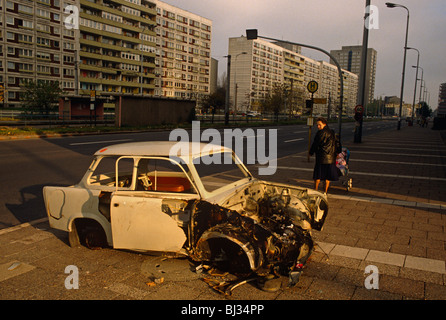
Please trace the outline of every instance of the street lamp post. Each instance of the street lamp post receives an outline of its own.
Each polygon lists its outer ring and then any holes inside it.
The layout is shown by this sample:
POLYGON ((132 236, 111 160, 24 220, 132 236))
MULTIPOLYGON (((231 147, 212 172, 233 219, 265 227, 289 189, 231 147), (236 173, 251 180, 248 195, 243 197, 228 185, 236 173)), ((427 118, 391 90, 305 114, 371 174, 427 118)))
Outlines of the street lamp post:
MULTIPOLYGON (((367 10, 370 6, 370 0, 366 0, 366 15, 365 13, 364 20, 363 39, 361 55, 361 70, 359 76, 357 101, 357 105, 361 105, 365 108, 368 101, 365 101, 365 90, 366 82, 367 62, 368 40, 368 36, 369 26, 365 24, 369 17, 369 13, 367 10)), ((359 121, 359 126, 355 129, 354 140, 355 143, 360 143, 362 140, 362 135, 363 121, 362 116, 359 121)), ((367 117, 367 111, 366 114, 367 117)))
POLYGON ((231 59, 231 55, 224 56, 227 58, 227 78, 226 89, 225 108, 225 125, 228 125, 229 123, 229 99, 230 81, 230 75, 231 59))
POLYGON ((408 32, 409 22, 409 12, 408 8, 402 5, 393 3, 386 3, 386 6, 389 8, 401 7, 407 10, 407 15, 406 32, 405 39, 404 52, 403 63, 402 78, 401 89, 400 98, 399 113, 397 130, 400 130, 401 126, 402 105, 403 103, 404 86, 405 74, 406 57, 407 49, 408 32))
POLYGON ((330 57, 337 67, 340 79, 340 103, 339 107, 338 128, 338 133, 341 137, 342 116, 343 102, 343 77, 342 70, 339 64, 335 58, 328 52, 320 48, 314 46, 303 44, 276 39, 262 36, 258 35, 258 29, 249 29, 245 31, 247 35, 247 40, 254 40, 258 38, 269 40, 276 41, 288 44, 295 45, 312 49, 322 52, 330 57))
POLYGON ((405 48, 408 49, 416 50, 418 55, 417 56, 417 61, 416 72, 415 83, 413 99, 412 112, 412 123, 413 125, 414 118, 415 104, 417 85, 418 77, 418 73, 419 63, 420 53, 418 49, 410 47, 405 48))
MULTIPOLYGON (((421 105, 422 93, 423 83, 424 69, 421 67, 417 67, 422 70, 422 72, 420 82, 420 88, 419 101, 420 107, 421 105)), ((415 67, 414 65, 413 67, 415 67)))
POLYGON ((234 61, 234 107, 233 114, 233 118, 234 120, 236 115, 237 109, 237 88, 238 90, 237 81, 236 64, 238 56, 240 55, 247 54, 247 52, 241 52, 236 55, 234 61))

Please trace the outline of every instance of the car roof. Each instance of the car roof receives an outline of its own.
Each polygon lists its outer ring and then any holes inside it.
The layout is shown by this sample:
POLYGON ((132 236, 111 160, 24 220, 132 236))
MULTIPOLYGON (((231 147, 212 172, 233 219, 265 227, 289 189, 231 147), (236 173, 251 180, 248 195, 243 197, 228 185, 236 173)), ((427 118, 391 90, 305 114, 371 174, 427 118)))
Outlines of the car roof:
POLYGON ((136 142, 110 145, 99 150, 93 155, 98 156, 114 155, 129 156, 170 156, 171 149, 175 147, 175 156, 187 157, 191 156, 198 156, 201 154, 207 154, 211 151, 216 152, 232 152, 232 149, 217 145, 195 142, 161 141, 148 141, 144 142, 136 142), (177 153, 181 151, 181 155, 177 153))

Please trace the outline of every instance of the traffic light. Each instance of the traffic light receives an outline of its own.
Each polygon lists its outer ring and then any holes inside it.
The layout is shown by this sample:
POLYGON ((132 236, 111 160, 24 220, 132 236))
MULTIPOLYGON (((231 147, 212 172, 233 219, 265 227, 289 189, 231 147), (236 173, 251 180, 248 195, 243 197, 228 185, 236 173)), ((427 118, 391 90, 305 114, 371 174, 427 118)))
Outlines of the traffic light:
POLYGON ((313 100, 309 99, 307 100, 306 101, 306 109, 311 110, 313 105, 313 100))
POLYGON ((258 37, 258 30, 256 29, 247 29, 246 32, 247 36, 247 40, 256 40, 258 37))

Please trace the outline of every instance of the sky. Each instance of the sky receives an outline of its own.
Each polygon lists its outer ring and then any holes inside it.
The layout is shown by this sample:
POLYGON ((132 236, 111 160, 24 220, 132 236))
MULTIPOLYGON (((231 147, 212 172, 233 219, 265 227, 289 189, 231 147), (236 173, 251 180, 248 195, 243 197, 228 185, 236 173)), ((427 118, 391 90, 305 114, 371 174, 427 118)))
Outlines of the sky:
MULTIPOLYGON (((259 35, 318 47, 328 51, 351 45, 362 45, 366 0, 201 0, 162 0, 164 2, 212 20, 212 57, 219 61, 219 77, 226 71, 226 60, 224 56, 228 54, 228 38, 233 37, 246 36, 246 29, 258 29, 259 35)), ((437 107, 440 83, 446 83, 446 0, 397 0, 393 2, 408 7, 409 13, 408 46, 420 50, 420 60, 419 65, 423 70, 423 80, 428 92, 426 99, 434 111, 437 107)), ((404 47, 406 34, 407 12, 403 7, 387 8, 386 3, 394 0, 371 0, 371 5, 377 8, 372 14, 375 19, 371 20, 374 29, 369 29, 368 47, 377 50, 377 62, 375 92, 375 98, 387 96, 400 96, 402 79, 404 47)), ((404 89, 404 101, 412 104, 414 93, 416 67, 418 53, 414 50, 407 50, 404 89)), ((328 57, 318 51, 302 48, 302 54, 313 59, 329 61, 328 57)), ((418 102, 420 90, 420 80, 417 84, 416 102, 418 102)), ((421 79, 421 68, 417 77, 421 79)))

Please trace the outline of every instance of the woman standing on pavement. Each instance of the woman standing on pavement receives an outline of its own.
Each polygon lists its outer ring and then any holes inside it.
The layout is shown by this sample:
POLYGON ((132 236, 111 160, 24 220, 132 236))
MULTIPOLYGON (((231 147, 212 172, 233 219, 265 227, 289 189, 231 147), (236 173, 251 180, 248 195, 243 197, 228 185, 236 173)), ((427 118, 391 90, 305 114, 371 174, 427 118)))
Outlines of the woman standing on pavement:
POLYGON ((330 182, 339 180, 338 170, 336 166, 336 157, 337 153, 341 152, 341 148, 339 140, 336 137, 334 131, 329 128, 325 118, 319 117, 316 121, 318 132, 317 132, 309 152, 311 157, 314 153, 316 156, 316 160, 313 174, 314 188, 317 191, 321 180, 325 181, 324 192, 327 194, 330 182))

